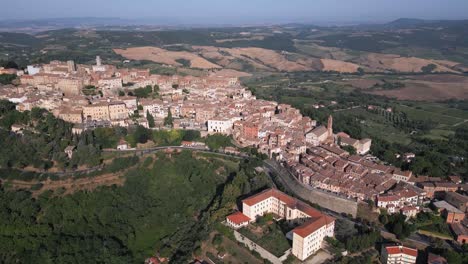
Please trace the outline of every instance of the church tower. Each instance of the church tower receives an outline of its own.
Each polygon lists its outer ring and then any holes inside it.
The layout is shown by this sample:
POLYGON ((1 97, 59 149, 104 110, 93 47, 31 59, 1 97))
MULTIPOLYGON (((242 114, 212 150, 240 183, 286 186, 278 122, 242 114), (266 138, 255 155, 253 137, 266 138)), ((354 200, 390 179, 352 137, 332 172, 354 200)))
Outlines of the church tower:
POLYGON ((328 127, 327 125, 328 131, 328 138, 329 140, 333 140, 333 118, 331 114, 328 119, 328 127))

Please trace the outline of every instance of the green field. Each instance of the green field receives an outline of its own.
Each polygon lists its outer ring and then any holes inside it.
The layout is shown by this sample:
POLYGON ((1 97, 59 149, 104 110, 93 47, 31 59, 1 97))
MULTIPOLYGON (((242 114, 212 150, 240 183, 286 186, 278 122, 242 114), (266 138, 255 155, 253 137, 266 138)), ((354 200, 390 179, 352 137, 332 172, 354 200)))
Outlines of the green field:
POLYGON ((256 243, 274 255, 278 257, 282 256, 287 249, 291 248, 290 242, 282 231, 278 223, 275 222, 271 223, 266 223, 262 225, 256 224, 252 224, 252 226, 246 227, 239 230, 240 233, 256 243), (255 227, 260 227, 262 230, 260 234, 257 230, 254 232, 252 228, 257 228, 255 227))

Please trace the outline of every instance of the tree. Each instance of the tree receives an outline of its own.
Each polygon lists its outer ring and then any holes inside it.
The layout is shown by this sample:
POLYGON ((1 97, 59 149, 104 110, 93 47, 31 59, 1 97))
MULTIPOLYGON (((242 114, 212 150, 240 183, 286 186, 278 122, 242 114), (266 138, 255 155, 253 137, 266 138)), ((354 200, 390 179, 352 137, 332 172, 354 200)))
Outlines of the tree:
POLYGON ((217 247, 221 245, 223 241, 223 238, 221 234, 217 234, 213 237, 212 244, 216 247, 217 247))
POLYGON ((1 63, 1 66, 7 69, 19 69, 19 68, 18 64, 14 61, 9 61, 1 63))
POLYGON ((134 137, 137 142, 140 143, 144 144, 145 143, 150 139, 150 132, 144 127, 140 125, 138 125, 134 133, 133 134, 134 137))
POLYGON ((154 93, 159 93, 160 88, 159 85, 155 84, 157 85, 154 85, 153 90, 154 93))
POLYGON ((6 85, 8 84, 12 84, 13 80, 15 80, 17 76, 14 74, 0 74, 0 84, 6 85))
POLYGON ((121 90, 119 90, 118 95, 121 96, 125 96, 125 92, 121 90))
POLYGON ((350 155, 355 155, 357 153, 356 148, 352 147, 354 146, 347 145, 347 146, 342 147, 342 149, 350 153, 350 155))
POLYGON ((430 73, 434 71, 437 67, 437 65, 430 63, 432 64, 429 64, 425 66, 424 65, 421 69, 423 73, 430 73))
POLYGON ((359 67, 357 70, 357 73, 360 75, 364 75, 365 72, 363 68, 359 67))
POLYGON ((164 120, 164 125, 167 126, 173 127, 173 120, 171 110, 169 107, 168 111, 168 115, 164 120))
POLYGON ((147 116, 148 124, 150 128, 154 128, 155 126, 155 122, 154 118, 150 113, 148 109, 147 114, 147 116))
POLYGON ((153 91, 153 87, 149 85, 143 88, 138 88, 134 90, 134 93, 136 97, 141 98, 148 98, 149 96, 153 91))
POLYGON ((381 214, 379 217, 379 221, 384 225, 386 225, 388 222, 388 218, 386 214, 381 214))

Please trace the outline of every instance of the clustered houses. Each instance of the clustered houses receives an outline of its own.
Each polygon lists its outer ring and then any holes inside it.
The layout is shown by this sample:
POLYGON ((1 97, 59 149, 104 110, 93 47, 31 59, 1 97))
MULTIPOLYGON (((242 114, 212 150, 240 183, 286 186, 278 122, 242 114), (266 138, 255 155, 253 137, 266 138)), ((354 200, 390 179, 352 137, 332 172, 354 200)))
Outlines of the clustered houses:
MULTIPOLYGON (((368 139, 354 139, 342 132, 333 133, 333 120, 330 116, 327 124, 320 124, 308 117, 302 116, 299 110, 288 105, 266 100, 259 100, 248 90, 240 85, 239 80, 221 72, 212 72, 203 77, 185 76, 164 76, 150 74, 149 70, 135 69, 119 69, 110 65, 103 65, 99 56, 95 65, 77 65, 72 61, 65 62, 53 61, 48 64, 28 66, 27 74, 17 70, 21 85, 0 85, 0 98, 7 99, 17 104, 18 111, 26 111, 36 107, 45 108, 58 117, 75 124, 73 131, 78 134, 85 129, 106 126, 122 126, 141 125, 149 128, 147 113, 152 115, 158 128, 163 127, 165 118, 171 113, 174 129, 188 129, 201 131, 205 134, 218 133, 232 136, 237 143, 244 147, 252 147, 274 159, 289 170, 303 184, 335 194, 358 200, 372 200, 380 207, 385 208, 390 212, 400 212, 410 217, 415 215, 422 203, 440 197, 443 193, 460 191, 460 178, 453 177, 452 182, 441 181, 431 177, 422 176, 416 177, 409 171, 402 171, 394 167, 377 163, 374 157, 364 156, 370 149, 372 141, 368 139), (138 99, 133 96, 120 96, 121 91, 132 92, 135 88, 158 85, 158 99, 138 99), (95 89, 98 95, 84 96, 82 90, 86 85, 88 89, 95 89), (346 146, 352 146, 358 155, 352 155, 344 150, 346 146)), ((407 159, 415 156, 409 153, 407 159)))
POLYGON ((378 207, 387 209, 387 212, 391 214, 400 212, 408 218, 414 217, 419 211, 420 207, 423 203, 425 195, 424 191, 414 186, 399 184, 393 189, 385 194, 378 195, 376 201, 377 199, 377 205, 378 207))
POLYGON ((0 86, 0 98, 7 99, 17 104, 17 110, 26 111, 36 107, 44 108, 50 111, 56 116, 76 125, 78 131, 83 128, 92 128, 94 124, 98 126, 118 125, 125 126, 136 124, 147 126, 147 113, 151 114, 156 120, 156 124, 162 126, 163 120, 170 112, 175 119, 173 127, 187 129, 208 130, 207 123, 220 122, 210 127, 212 132, 230 134, 233 122, 241 119, 239 109, 255 98, 251 93, 240 86, 238 78, 229 76, 225 76, 221 73, 215 72, 203 77, 183 76, 169 76, 153 75, 146 69, 118 69, 114 66, 102 64, 101 59, 97 56, 95 65, 77 65, 72 61, 65 62, 53 61, 48 64, 28 66, 27 74, 21 71, 16 73, 20 78, 21 84, 17 86, 10 85, 0 86), (138 99, 133 96, 118 96, 123 90, 130 93, 136 88, 159 85, 158 95, 162 99, 138 99), (143 108, 138 115, 143 118, 136 119, 131 117, 138 109, 140 104, 143 108), (95 95, 84 96, 83 90, 95 90, 95 95))
POLYGON ((237 212, 227 217, 226 221, 232 227, 236 229, 247 225, 266 213, 271 213, 280 218, 298 225, 291 231, 292 237, 292 254, 302 261, 312 255, 320 249, 325 237, 334 237, 334 230, 335 220, 334 218, 324 214, 308 205, 275 189, 269 189, 243 200, 242 213, 237 212))
POLYGON ((76 65, 72 62, 60 62, 54 61, 49 64, 30 67, 29 75, 23 75, 21 79, 23 84, 19 87, 2 89, 0 94, 18 103, 19 109, 28 110, 35 106, 44 107, 63 119, 77 124, 86 123, 86 128, 107 125, 129 126, 136 123, 148 127, 147 112, 153 116, 158 127, 163 125, 163 120, 170 112, 174 120, 174 128, 199 130, 208 133, 219 133, 232 136, 240 145, 255 147, 261 152, 277 160, 292 171, 297 178, 305 184, 360 200, 373 199, 389 190, 398 182, 408 182, 412 175, 408 172, 402 172, 394 167, 381 165, 357 155, 352 156, 338 146, 353 146, 361 156, 369 151, 371 144, 371 139, 356 140, 343 133, 333 134, 333 120, 330 115, 327 126, 317 124, 315 120, 302 116, 299 110, 285 104, 256 99, 251 92, 242 87, 237 79, 214 73, 205 77, 151 75, 148 70, 132 69, 117 69, 113 66, 102 64, 98 57, 94 66, 76 65), (138 87, 138 84, 159 85, 159 99, 139 99, 129 96, 117 96, 123 85, 138 87), (70 84, 68 88, 57 86, 58 81, 64 78, 80 79, 83 85, 93 85, 102 91, 102 96, 84 96, 70 84), (128 117, 139 109, 139 119, 128 117))

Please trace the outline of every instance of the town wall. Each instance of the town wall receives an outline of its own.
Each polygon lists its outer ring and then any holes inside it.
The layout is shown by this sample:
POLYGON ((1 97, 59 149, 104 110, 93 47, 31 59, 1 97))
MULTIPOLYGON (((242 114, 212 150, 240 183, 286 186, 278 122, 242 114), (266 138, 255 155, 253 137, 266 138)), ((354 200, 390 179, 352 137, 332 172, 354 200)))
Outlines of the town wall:
POLYGON ((356 200, 351 199, 311 187, 312 186, 306 186, 298 182, 290 172, 285 168, 281 166, 275 161, 270 160, 266 162, 267 169, 274 173, 276 178, 286 190, 303 200, 313 203, 332 211, 339 213, 351 214, 353 217, 357 217, 358 203, 356 200))

